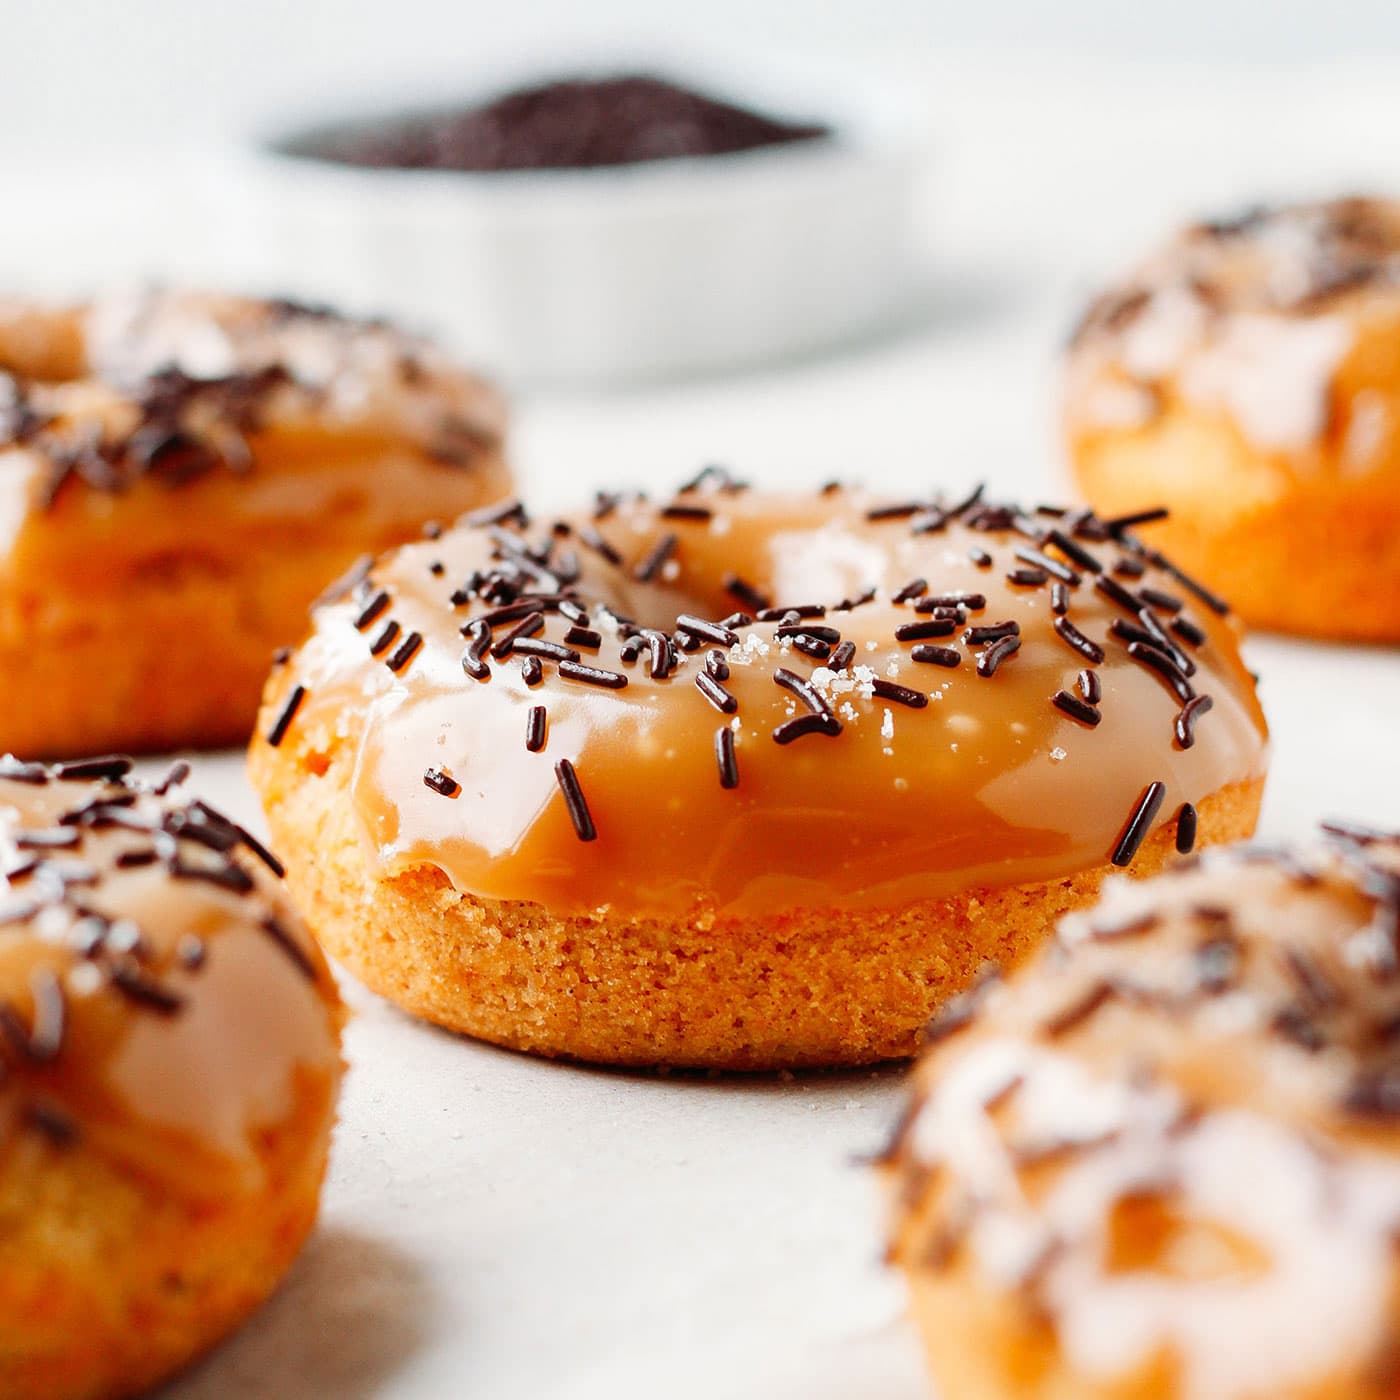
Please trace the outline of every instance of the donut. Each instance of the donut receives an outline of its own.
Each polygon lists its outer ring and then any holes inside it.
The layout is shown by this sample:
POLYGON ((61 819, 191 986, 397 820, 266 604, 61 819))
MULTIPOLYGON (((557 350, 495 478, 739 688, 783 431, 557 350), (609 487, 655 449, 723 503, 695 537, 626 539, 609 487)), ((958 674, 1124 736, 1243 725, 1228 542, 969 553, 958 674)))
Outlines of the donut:
POLYGON ((1117 865, 1151 872, 1196 841, 1222 841, 1253 829, 1266 763, 1266 729, 1230 618, 1213 596, 1143 548, 1125 523, 1047 510, 1031 516, 981 499, 887 501, 841 486, 805 495, 765 494, 710 471, 663 501, 607 493, 590 510, 536 526, 516 501, 465 518, 444 536, 381 557, 344 597, 317 610, 311 639, 271 678, 250 754, 250 774, 288 864, 288 885, 321 944, 370 986, 419 1015, 505 1046, 591 1061, 742 1068, 859 1063, 912 1053, 928 1014, 990 958, 1010 963, 1117 865))
POLYGON ((1068 352, 1064 420, 1069 461, 1083 494, 1099 511, 1115 515, 1149 504, 1169 508, 1170 515, 1147 532, 1149 539, 1232 600, 1245 621, 1260 627, 1324 638, 1380 642, 1400 639, 1400 288, 1400 204, 1353 198, 1248 212, 1240 218, 1191 226, 1088 308, 1068 352))
POLYGON ((8 678, 0 718, 0 750, 38 757, 247 743, 273 650, 300 638, 309 603, 359 556, 414 537, 427 520, 450 518, 504 494, 509 482, 500 451, 504 412, 494 390, 449 364, 437 350, 380 324, 347 320, 320 308, 201 294, 166 292, 104 299, 73 309, 0 302, 0 671, 8 678))
POLYGON ((891 1256, 906 1275, 938 1392, 946 1400, 994 1397, 1173 1400, 1313 1400, 1393 1396, 1400 1385, 1400 922, 1400 836, 1340 824, 1333 840, 1290 849, 1217 848, 1148 882, 1109 881, 1099 907, 1068 916, 1055 941, 1004 983, 986 982, 943 1010, 914 1076, 910 1106, 887 1159, 895 1205, 891 1256))
POLYGON ((9 1399, 134 1395, 178 1369, 233 1328, 276 1287, 314 1223, 340 1079, 341 1005, 325 963, 278 887, 276 859, 249 833, 199 800, 178 795, 179 769, 154 786, 127 777, 130 760, 101 757, 51 766, 0 758, 0 1217, 0 1390, 9 1399))

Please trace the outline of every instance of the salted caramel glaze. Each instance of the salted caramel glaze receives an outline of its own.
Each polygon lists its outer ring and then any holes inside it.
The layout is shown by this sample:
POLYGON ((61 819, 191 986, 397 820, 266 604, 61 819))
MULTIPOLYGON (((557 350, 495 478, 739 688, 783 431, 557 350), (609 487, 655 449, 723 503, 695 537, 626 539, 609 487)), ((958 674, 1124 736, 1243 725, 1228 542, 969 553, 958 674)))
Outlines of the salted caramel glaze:
POLYGON ((269 685, 258 742, 286 744, 313 775, 326 748, 348 739, 356 752, 352 799, 372 868, 384 875, 429 864, 473 896, 537 902, 558 913, 610 909, 623 916, 890 906, 959 891, 1049 879, 1130 855, 1146 829, 1222 788, 1263 776, 1266 729, 1230 617, 1136 541, 1127 525, 1061 512, 1027 515, 980 500, 888 502, 848 488, 782 498, 747 489, 711 470, 659 505, 637 497, 601 497, 595 509, 555 522, 530 522, 520 507, 505 506, 382 558, 317 615, 313 636, 269 685), (1159 629, 1175 679, 1127 650, 1149 628, 1159 629), (1211 696, 1183 737, 1178 718, 1189 695, 1211 696))
POLYGON ((932 1045, 914 1075, 914 1097, 889 1155, 898 1195, 893 1255, 910 1276, 940 1395, 1149 1395, 1167 1400, 1393 1396, 1400 1371, 1400 1057, 1400 837, 1344 825, 1324 842, 1291 851, 1227 846, 1149 882, 1112 881, 1099 908, 1065 919, 1058 940, 1008 980, 954 1000, 931 1027, 932 1045))
POLYGON ((107 1157, 195 1200, 262 1187, 261 1139, 289 1123, 329 1123, 340 1076, 340 1005, 324 961, 277 889, 276 863, 247 833, 208 807, 129 780, 124 759, 50 767, 2 759, 0 771, 0 1157, 25 1134, 38 1132, 107 1157))
POLYGON ((14 577, 106 581, 133 571, 138 578, 215 545, 179 505, 180 497, 197 482, 202 519, 220 521, 225 531, 255 532, 261 545, 280 534, 289 548, 337 540, 349 519, 355 538, 377 549, 404 537, 404 522, 451 515, 499 495, 507 482, 497 454, 504 429, 504 403, 493 388, 456 366, 432 345, 378 322, 357 321, 314 306, 186 292, 154 292, 106 297, 71 309, 0 300, 0 559, 14 577))

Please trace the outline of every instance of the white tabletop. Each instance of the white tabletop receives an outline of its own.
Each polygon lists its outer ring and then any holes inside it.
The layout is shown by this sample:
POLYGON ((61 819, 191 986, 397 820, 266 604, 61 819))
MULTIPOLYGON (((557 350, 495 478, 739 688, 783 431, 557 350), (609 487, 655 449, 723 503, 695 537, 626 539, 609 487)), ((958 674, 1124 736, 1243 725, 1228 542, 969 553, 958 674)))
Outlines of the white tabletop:
MULTIPOLYGON (((897 1283, 882 1270, 879 1194, 858 1156, 879 1147, 898 1109, 899 1072, 736 1079, 611 1074, 527 1060, 417 1025, 350 985, 356 1015, 348 1033, 349 1072, 320 1229, 280 1295, 232 1341, 169 1392, 173 1400, 245 1395, 552 1400, 701 1400, 914 1400, 928 1393, 897 1283)), ((905 59, 898 66, 926 90, 934 151, 929 173, 930 248, 937 271, 929 296, 912 298, 905 328, 875 344, 739 377, 600 393, 522 397, 517 441, 526 494, 546 510, 613 480, 667 482, 707 460, 724 460, 759 482, 814 482, 839 473, 889 486, 990 480, 1005 495, 1063 496, 1052 435, 1054 354, 1084 287, 1134 244, 1189 212, 1262 194, 1400 181, 1383 163, 1400 114, 1400 86, 1364 68, 1261 74, 905 59)), ((1400 823, 1394 717, 1400 714, 1400 654, 1258 639, 1250 645, 1277 746, 1262 828, 1269 837, 1303 834, 1325 813, 1400 823)), ((0 251, 0 275, 56 282, 55 249, 108 271, 89 233, 32 225, 0 251)), ((235 756, 198 758, 192 782, 248 820, 256 810, 235 756)), ((106 232, 116 248, 120 202, 106 232)))

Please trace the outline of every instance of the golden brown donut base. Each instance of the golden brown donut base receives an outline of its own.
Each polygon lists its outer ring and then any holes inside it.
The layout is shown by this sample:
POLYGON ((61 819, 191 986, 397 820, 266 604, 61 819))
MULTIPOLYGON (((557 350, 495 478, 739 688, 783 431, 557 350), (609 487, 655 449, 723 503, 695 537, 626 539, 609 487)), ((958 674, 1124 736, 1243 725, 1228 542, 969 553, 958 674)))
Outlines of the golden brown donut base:
POLYGON ((81 1140, 59 1146, 34 1130, 25 1131, 9 1148, 0 1180, 0 1370, 6 1400, 94 1400, 138 1394, 182 1368, 232 1330, 275 1290, 315 1223, 328 1146, 329 1089, 309 1094, 290 1126, 265 1137, 260 1153, 267 1172, 265 1190, 209 1201, 186 1201, 109 1162, 81 1140))
POLYGON ((175 490, 143 482, 115 505, 93 493, 65 495, 36 527, 27 558, 12 559, 0 587, 0 675, 8 678, 0 711, 0 750, 31 758, 227 746, 248 741, 273 652, 303 636, 310 603, 359 556, 418 536, 424 517, 446 518, 501 495, 510 479, 499 454, 483 451, 466 470, 420 463, 407 476, 408 500, 376 501, 370 484, 378 461, 390 465, 384 443, 283 438, 264 449, 258 472, 308 498, 299 513, 253 517, 239 513, 239 500, 257 481, 216 474, 175 490))
MULTIPOLYGON (((369 987, 414 1014, 485 1041, 546 1056, 630 1066, 666 1065, 744 1070, 865 1064, 915 1054, 923 1028, 941 1002, 970 982, 987 960, 1011 967, 1039 943, 1056 918, 1093 900, 1111 867, 1106 864, 1063 879, 922 902, 895 910, 818 910, 743 919, 697 916, 683 923, 656 918, 558 917, 536 903, 482 900, 457 892, 435 867, 417 867, 381 883, 368 875, 349 793, 350 755, 343 748, 316 762, 319 776, 265 745, 254 746, 249 767, 278 848, 315 850, 316 860, 290 862, 287 885, 322 947, 369 987)), ((1199 804, 1199 844, 1235 840, 1254 831, 1263 780, 1228 787, 1199 804)), ((1131 873, 1151 875, 1174 859, 1175 823, 1167 820, 1141 847, 1131 873)))
POLYGON ((1110 516, 1160 504, 1171 508, 1169 520, 1142 528, 1143 538, 1229 599, 1237 613, 1255 627, 1342 641, 1392 641, 1400 639, 1400 485, 1400 459, 1391 473, 1370 479, 1350 478, 1325 443, 1312 470, 1301 472, 1287 462, 1259 455, 1228 422, 1177 403, 1165 418, 1131 433, 1071 428, 1071 455, 1079 489, 1096 510, 1110 516))

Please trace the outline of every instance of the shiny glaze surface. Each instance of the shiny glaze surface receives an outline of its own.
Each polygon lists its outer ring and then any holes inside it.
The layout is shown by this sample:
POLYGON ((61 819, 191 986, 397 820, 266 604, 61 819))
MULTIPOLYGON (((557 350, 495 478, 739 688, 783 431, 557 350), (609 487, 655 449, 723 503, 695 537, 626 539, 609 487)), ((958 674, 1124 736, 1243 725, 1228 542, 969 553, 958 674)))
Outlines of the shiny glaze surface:
MULTIPOLYGON (((0 1094, 0 1152, 27 1129, 43 1130, 58 1142, 73 1141, 194 1198, 261 1185, 260 1137, 292 1122, 329 1121, 339 1077, 339 1002, 323 960, 278 892, 272 872, 230 824, 200 804, 143 791, 120 780, 59 780, 51 769, 43 782, 0 777, 0 1094)), ((24 764, 34 778, 45 770, 24 764)))
MULTIPOLYGON (((583 514, 554 529, 554 564, 576 552, 580 574, 570 586, 602 643, 579 651, 584 663, 627 675, 626 689, 606 689, 565 678, 547 658, 539 685, 526 685, 519 658, 489 659, 490 679, 473 681, 463 670, 464 626, 491 607, 478 598, 454 607, 449 595, 475 571, 490 571, 500 542, 548 544, 552 522, 459 527, 382 559, 350 597, 318 611, 315 634, 270 686, 258 743, 295 685, 306 690, 284 741, 290 748, 350 744, 355 758, 354 799, 370 860, 385 875, 423 863, 440 867, 458 889, 486 897, 538 901, 557 913, 608 907, 623 914, 677 914, 699 907, 735 914, 807 906, 886 906, 973 889, 1049 879, 1104 863, 1147 784, 1167 783, 1160 822, 1224 786, 1263 776, 1267 733, 1230 619, 1214 615, 1156 566, 1135 582, 1176 592, 1205 633, 1194 684, 1214 700, 1185 751, 1172 738, 1180 701, 1106 633, 1112 618, 1129 616, 1084 581, 1070 590, 1069 618, 1108 650, 1099 674, 1102 722, 1090 729, 1050 703, 1088 663, 1054 632, 1050 589, 1009 583, 1014 551, 1034 542, 1015 528, 972 528, 981 506, 933 533, 913 533, 926 512, 873 522, 866 512, 882 504, 854 490, 787 499, 709 484, 681 493, 673 504, 712 512, 705 520, 667 517, 657 505, 628 500, 595 519, 583 514), (721 714, 695 686, 709 648, 681 657, 669 678, 652 678, 647 654, 627 665, 614 614, 671 631, 680 612, 722 619, 738 606, 721 581, 735 572, 781 605, 827 604, 811 625, 835 627, 856 649, 850 667, 837 674, 778 635, 777 621, 737 627, 738 645, 724 650, 735 714, 721 714), (957 648, 957 669, 915 662, 894 629, 929 617, 891 597, 917 576, 931 594, 982 592, 986 603, 934 644, 957 648), (842 726, 834 737, 816 732, 780 745, 772 733, 807 707, 773 680, 779 666, 815 680, 842 726), (1016 621, 1023 645, 989 677, 974 668, 985 648, 961 640, 967 626, 1016 621), (580 841, 555 776, 555 764, 573 763, 598 837, 580 841), (425 640, 397 672, 370 651, 387 620, 425 640), (734 734, 738 786, 721 786, 714 737, 726 723, 734 734), (677 536, 673 555, 652 583, 637 582, 637 567, 668 532, 677 536), (870 693, 874 680, 918 689, 929 701, 916 709, 870 693), (546 744, 536 753, 526 749, 527 714, 536 705, 546 710, 546 744), (357 615, 381 588, 390 598, 371 624, 357 629, 357 615), (461 787, 447 796, 424 783, 430 766, 461 787), (591 528, 618 553, 616 566, 582 539, 591 528), (873 587, 874 598, 844 612, 833 607, 873 587), (973 550, 990 552, 990 568, 972 562, 973 550)), ((562 642, 571 622, 554 612, 534 638, 562 642)), ((1136 545, 1084 543, 1109 565, 1136 545)), ((1059 522, 1041 515, 1022 530, 1048 529, 1059 522)))

